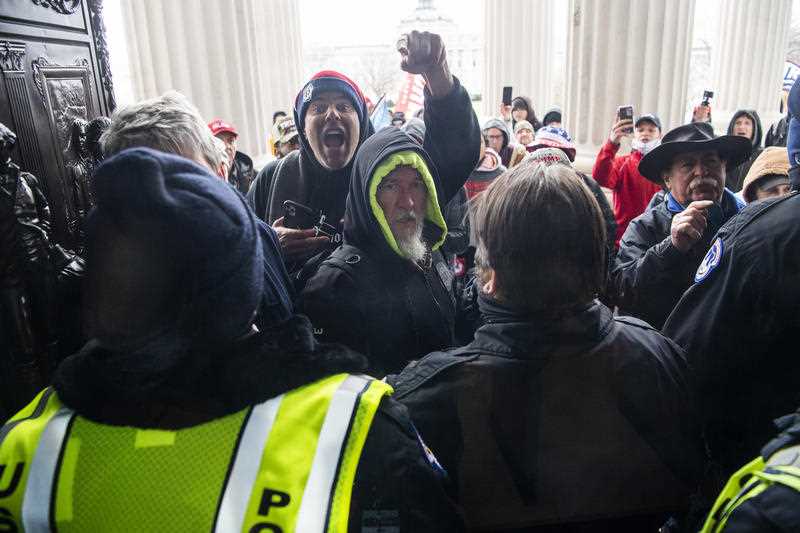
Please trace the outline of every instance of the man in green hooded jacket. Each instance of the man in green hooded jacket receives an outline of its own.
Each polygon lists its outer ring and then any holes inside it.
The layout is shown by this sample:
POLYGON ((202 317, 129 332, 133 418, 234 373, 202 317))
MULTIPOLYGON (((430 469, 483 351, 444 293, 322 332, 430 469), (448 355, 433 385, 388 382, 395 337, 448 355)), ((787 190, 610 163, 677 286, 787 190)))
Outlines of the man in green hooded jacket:
MULTIPOLYGON (((454 343, 455 300, 453 292, 453 276, 439 249, 448 233, 440 206, 445 205, 456 194, 466 178, 442 180, 427 151, 402 131, 387 128, 368 139, 356 155, 345 216, 343 245, 328 258, 309 281, 301 296, 301 307, 313 320, 318 338, 342 343, 369 356, 371 373, 377 376, 399 371, 409 362, 433 350, 446 348, 454 343)), ((474 166, 480 153, 476 145, 474 166)))

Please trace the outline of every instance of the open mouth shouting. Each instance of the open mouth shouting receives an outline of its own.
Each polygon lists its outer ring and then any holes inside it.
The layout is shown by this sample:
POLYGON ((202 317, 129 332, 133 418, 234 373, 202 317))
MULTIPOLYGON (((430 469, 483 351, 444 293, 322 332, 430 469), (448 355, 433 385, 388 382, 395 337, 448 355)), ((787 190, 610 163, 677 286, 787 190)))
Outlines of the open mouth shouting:
POLYGON ((350 136, 347 130, 341 123, 333 122, 324 126, 319 137, 320 149, 323 162, 328 168, 334 169, 344 167, 352 155, 352 149, 350 136))
POLYGON ((336 150, 341 149, 345 146, 347 139, 346 132, 341 126, 335 125, 331 125, 331 126, 324 128, 322 138, 324 146, 328 149, 336 150))

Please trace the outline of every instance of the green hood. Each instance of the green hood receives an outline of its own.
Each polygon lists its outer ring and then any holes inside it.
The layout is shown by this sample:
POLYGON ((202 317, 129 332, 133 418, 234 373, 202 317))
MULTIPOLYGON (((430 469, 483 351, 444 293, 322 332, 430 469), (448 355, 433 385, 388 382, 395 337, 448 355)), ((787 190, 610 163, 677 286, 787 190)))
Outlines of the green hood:
POLYGON ((407 150, 391 154, 379 164, 373 173, 369 183, 369 201, 372 212, 386 241, 395 253, 404 257, 404 255, 398 246, 384 213, 377 200, 377 190, 382 180, 396 168, 402 166, 411 167, 418 172, 426 186, 428 192, 425 219, 442 230, 436 242, 430 243, 433 250, 438 249, 446 239, 447 227, 439 205, 435 183, 426 163, 416 151, 407 150))

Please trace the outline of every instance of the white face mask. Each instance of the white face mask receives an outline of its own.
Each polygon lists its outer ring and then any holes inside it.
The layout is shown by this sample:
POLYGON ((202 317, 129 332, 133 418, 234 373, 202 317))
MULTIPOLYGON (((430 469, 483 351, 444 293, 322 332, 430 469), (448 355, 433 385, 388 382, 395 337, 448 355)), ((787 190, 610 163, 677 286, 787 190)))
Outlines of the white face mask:
POLYGON ((631 142, 632 149, 641 152, 643 156, 648 154, 650 152, 655 148, 661 144, 661 139, 659 138, 647 142, 643 142, 637 139, 633 139, 631 142))

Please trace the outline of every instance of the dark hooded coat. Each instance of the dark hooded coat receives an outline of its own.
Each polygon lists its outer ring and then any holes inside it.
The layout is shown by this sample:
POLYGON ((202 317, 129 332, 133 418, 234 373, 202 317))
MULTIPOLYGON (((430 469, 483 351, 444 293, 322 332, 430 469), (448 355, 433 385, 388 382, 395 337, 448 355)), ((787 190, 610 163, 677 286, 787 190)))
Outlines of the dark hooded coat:
MULTIPOLYGON (((460 181, 442 182, 432 159, 423 148, 402 131, 388 128, 377 133, 364 144, 356 156, 345 218, 344 245, 331 255, 308 282, 300 298, 302 311, 309 315, 317 328, 321 340, 340 342, 368 356, 372 375, 380 376, 401 370, 408 361, 454 344, 455 299, 453 293, 453 276, 439 251, 432 251, 429 264, 421 266, 398 255, 386 241, 370 204, 368 189, 376 168, 391 155, 406 151, 416 152, 423 158, 436 184, 436 195, 441 206, 445 205, 460 189, 469 172, 460 175, 460 181)), ((442 229, 426 220, 423 238, 428 244, 436 242, 441 238, 442 229)), ((478 154, 476 149, 467 162, 474 167, 478 154)))
POLYGON ((754 125, 751 140, 753 148, 750 157, 737 167, 727 171, 726 176, 726 187, 733 192, 738 192, 742 189, 744 180, 753 163, 763 150, 761 146, 763 131, 759 115, 755 110, 747 110, 743 109, 737 111, 733 116, 728 126, 727 135, 733 135, 733 131, 736 120, 742 116, 747 116, 752 120, 754 125))
POLYGON ((485 134, 489 128, 497 128, 502 132, 503 138, 503 143, 501 149, 497 154, 500 156, 502 165, 507 168, 514 152, 507 124, 502 120, 498 118, 489 119, 484 125, 483 130, 485 134))
MULTIPOLYGON (((332 171, 325 168, 318 162, 297 118, 300 145, 300 149, 264 167, 251 187, 247 196, 251 206, 262 220, 270 224, 284 215, 283 204, 284 200, 293 200, 325 214, 329 223, 337 227, 344 216, 347 195, 354 162, 361 145, 372 133, 371 123, 366 113, 360 127, 359 145, 352 160, 342 169, 332 171)), ((454 87, 449 95, 438 98, 432 97, 429 91, 425 89, 425 109, 424 118, 426 129, 424 147, 437 167, 447 170, 447 176, 452 176, 456 179, 467 176, 473 167, 472 163, 478 154, 480 129, 467 92, 454 77, 454 87)))

